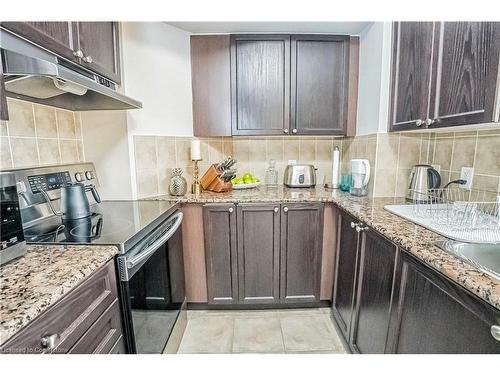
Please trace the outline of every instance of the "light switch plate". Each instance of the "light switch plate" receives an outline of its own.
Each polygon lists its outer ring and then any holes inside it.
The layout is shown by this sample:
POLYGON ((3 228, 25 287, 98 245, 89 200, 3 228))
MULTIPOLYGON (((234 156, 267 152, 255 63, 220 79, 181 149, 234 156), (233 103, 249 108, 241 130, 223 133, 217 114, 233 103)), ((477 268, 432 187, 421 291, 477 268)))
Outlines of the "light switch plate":
POLYGON ((460 177, 460 179, 468 181, 464 185, 459 185, 460 187, 461 188, 470 190, 472 186, 473 175, 474 173, 474 169, 470 167, 462 167, 460 177))

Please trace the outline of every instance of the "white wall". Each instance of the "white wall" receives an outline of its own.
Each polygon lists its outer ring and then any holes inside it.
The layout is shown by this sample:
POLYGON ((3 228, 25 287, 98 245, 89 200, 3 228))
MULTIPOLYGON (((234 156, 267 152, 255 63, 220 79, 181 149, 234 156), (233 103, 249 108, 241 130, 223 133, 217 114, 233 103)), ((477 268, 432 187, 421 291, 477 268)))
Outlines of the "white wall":
POLYGON ((188 136, 193 134, 190 50, 190 33, 166 24, 158 22, 124 22, 122 28, 123 74, 126 78, 124 88, 125 94, 143 102, 143 110, 128 111, 128 126, 130 134, 155 135, 171 135, 188 136))
POLYGON ((391 24, 388 22, 374 22, 362 31, 360 37, 360 58, 358 99, 357 122, 357 135, 373 134, 379 132, 387 132, 387 120, 389 92, 390 56, 391 24))

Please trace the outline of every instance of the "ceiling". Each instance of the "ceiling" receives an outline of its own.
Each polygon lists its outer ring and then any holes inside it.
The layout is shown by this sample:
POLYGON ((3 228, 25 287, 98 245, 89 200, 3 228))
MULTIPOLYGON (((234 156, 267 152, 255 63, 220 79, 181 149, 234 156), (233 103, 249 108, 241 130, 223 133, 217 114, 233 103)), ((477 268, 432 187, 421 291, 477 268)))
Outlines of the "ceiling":
POLYGON ((192 33, 217 33, 272 32, 295 33, 325 33, 348 34, 355 35, 360 33, 370 22, 167 22, 168 24, 192 33))

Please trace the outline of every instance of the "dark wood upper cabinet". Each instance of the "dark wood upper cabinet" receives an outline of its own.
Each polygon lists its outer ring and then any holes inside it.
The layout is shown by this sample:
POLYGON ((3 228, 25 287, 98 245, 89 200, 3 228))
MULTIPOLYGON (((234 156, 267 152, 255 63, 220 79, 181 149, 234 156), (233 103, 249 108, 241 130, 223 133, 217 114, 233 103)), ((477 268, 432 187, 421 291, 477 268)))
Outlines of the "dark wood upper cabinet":
POLYGON ((390 353, 451 353, 455 354, 470 353, 486 354, 491 353, 500 353, 500 342, 495 340, 491 332, 491 326, 500 324, 500 312, 461 287, 453 283, 422 264, 411 256, 403 252, 398 266, 396 279, 398 283, 395 289, 386 351, 390 353))
POLYGON ((121 84, 119 41, 119 27, 117 22, 2 22, 1 26, 39 46, 51 51, 60 56, 87 69, 91 70, 109 79, 117 84, 121 84))
POLYGON ((434 122, 431 127, 441 127, 466 124, 483 123, 498 121, 495 114, 495 103, 498 107, 498 99, 496 95, 500 48, 500 23, 490 22, 444 22, 436 24, 436 34, 434 48, 438 53, 439 58, 434 59, 434 71, 436 76, 432 88, 430 117, 434 122))
POLYGON ((393 31, 392 69, 390 131, 410 130, 420 128, 434 128, 492 122, 499 121, 499 109, 498 78, 500 46, 500 23, 490 22, 399 22, 394 24, 393 31))
POLYGON ((392 95, 390 119, 391 131, 414 129, 421 125, 428 116, 428 107, 430 95, 430 85, 433 51, 434 22, 399 22, 394 24, 393 30, 392 69, 392 95))
POLYGON ((359 264, 359 275, 357 283, 356 299, 350 341, 353 351, 365 354, 384 354, 389 322, 389 316, 393 286, 394 269, 398 252, 397 246, 370 228, 364 227, 359 264))
POLYGON ((1 26, 25 38, 33 43, 45 48, 65 58, 78 63, 80 59, 73 54, 77 49, 74 36, 76 31, 76 25, 72 22, 2 22, 1 26))
POLYGON ((279 266, 280 244, 280 204, 239 204, 237 209, 238 245, 238 268, 239 302, 245 304, 268 303, 279 303, 279 266))
POLYGON ((281 291, 280 296, 283 303, 318 302, 320 299, 320 287, 323 215, 323 204, 307 203, 309 204, 282 204, 281 227, 281 248, 280 285, 281 291))
POLYGON ((264 34, 260 35, 231 35, 231 73, 232 135, 282 135, 289 127, 290 77, 290 35, 271 35, 264 34))
POLYGON ((78 45, 79 49, 85 55, 81 60, 81 64, 89 69, 94 71, 112 80, 114 82, 121 83, 119 49, 119 31, 117 22, 77 22, 78 34, 78 45))
POLYGON ((290 113, 292 133, 302 135, 344 134, 347 126, 349 69, 349 36, 317 35, 291 35, 291 109, 290 113))
POLYGON ((238 302, 237 257, 236 226, 236 210, 234 204, 208 204, 203 206, 203 214, 207 275, 207 281, 208 303, 213 304, 233 304, 238 302))
POLYGON ((359 250, 358 241, 359 235, 352 226, 351 223, 355 224, 358 222, 353 216, 341 211, 338 218, 336 262, 335 269, 335 277, 333 299, 333 311, 336 321, 346 340, 349 339, 352 314, 354 310, 354 302, 355 282, 357 273, 358 255, 359 250))
POLYGON ((231 136, 231 107, 230 62, 230 35, 193 35, 190 40, 191 52, 191 60, 193 108, 193 128, 194 136, 200 137, 205 136, 231 136))

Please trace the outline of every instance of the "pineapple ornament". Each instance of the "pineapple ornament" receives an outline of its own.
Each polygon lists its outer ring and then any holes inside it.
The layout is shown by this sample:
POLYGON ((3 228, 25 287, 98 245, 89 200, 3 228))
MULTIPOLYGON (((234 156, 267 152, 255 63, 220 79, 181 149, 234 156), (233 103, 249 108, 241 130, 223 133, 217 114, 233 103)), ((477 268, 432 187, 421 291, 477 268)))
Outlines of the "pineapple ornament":
POLYGON ((186 179, 182 176, 182 172, 181 168, 174 168, 172 171, 172 175, 169 186, 169 191, 170 195, 177 196, 182 196, 186 194, 187 190, 187 183, 186 179))

